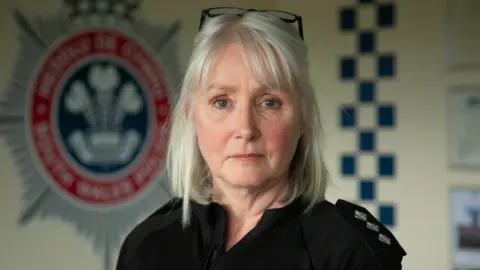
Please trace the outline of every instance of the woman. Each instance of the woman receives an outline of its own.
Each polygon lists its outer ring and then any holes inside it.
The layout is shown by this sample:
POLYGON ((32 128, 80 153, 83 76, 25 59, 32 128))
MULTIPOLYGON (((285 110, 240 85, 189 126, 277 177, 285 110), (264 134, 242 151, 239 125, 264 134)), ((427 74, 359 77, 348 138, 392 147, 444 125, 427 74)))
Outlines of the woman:
POLYGON ((364 209, 341 200, 334 205, 324 199, 328 176, 322 156, 320 113, 318 99, 308 77, 307 48, 303 40, 300 17, 288 13, 216 8, 203 11, 201 29, 196 38, 194 50, 186 73, 179 101, 173 113, 167 165, 175 198, 140 224, 130 233, 122 246, 118 260, 117 270, 248 269, 344 270, 363 269, 401 269, 401 261, 405 253, 393 236, 364 209), (291 26, 298 23, 298 30, 291 26))

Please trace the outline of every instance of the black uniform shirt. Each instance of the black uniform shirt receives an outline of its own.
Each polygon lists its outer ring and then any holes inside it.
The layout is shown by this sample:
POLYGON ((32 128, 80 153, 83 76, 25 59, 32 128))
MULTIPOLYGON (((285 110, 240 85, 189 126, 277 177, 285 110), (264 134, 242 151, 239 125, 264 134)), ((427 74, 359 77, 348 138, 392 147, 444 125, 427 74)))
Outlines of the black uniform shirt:
POLYGON ((290 270, 401 270, 401 259, 406 254, 393 235, 383 226, 365 209, 340 199, 335 205, 327 201, 317 204, 311 212, 305 213, 306 204, 298 200, 285 207, 266 211, 257 225, 239 242, 228 251, 224 253, 224 238, 226 226, 226 217, 223 208, 218 204, 203 205, 192 203, 192 217, 190 225, 184 229, 181 223, 182 208, 180 200, 172 200, 138 225, 127 237, 121 248, 116 270, 254 270, 259 269, 290 270))

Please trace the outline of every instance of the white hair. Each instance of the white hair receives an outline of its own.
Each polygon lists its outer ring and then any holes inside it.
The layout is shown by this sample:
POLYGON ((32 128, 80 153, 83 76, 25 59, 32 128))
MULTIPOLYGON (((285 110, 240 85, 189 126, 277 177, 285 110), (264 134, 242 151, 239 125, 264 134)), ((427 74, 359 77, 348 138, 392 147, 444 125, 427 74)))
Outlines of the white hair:
POLYGON ((242 45, 246 52, 247 62, 258 82, 267 86, 278 87, 295 92, 300 100, 304 132, 298 143, 297 148, 291 163, 291 179, 286 200, 287 204, 299 197, 313 205, 317 202, 324 200, 328 179, 328 175, 323 158, 322 127, 318 96, 310 83, 307 55, 307 47, 292 25, 270 15, 260 12, 248 12, 242 16, 226 15, 214 17, 205 23, 195 39, 194 48, 184 79, 178 102, 173 110, 167 157, 167 168, 173 195, 183 200, 183 213, 182 222, 184 226, 189 225, 191 200, 204 205, 211 201, 212 191, 210 174, 207 165, 200 152, 194 128, 191 105, 194 101, 194 92, 205 80, 212 66, 216 53, 221 47, 234 42, 242 45))

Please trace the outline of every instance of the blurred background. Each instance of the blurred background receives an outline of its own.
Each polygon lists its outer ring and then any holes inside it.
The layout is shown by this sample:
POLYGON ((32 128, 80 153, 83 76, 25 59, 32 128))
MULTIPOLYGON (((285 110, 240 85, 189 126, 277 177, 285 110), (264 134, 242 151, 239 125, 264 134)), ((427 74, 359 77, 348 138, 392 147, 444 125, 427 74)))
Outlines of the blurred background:
MULTIPOLYGON (((458 268, 480 268, 480 2, 473 0, 310 0, 237 0, 171 1, 119 1, 119 12, 129 13, 128 7, 135 7, 131 19, 145 23, 132 29, 127 21, 116 25, 125 29, 146 46, 156 47, 155 41, 169 33, 159 28, 158 32, 144 30, 147 25, 171 26, 175 22, 180 22, 180 28, 172 31, 179 35, 177 43, 158 53, 164 67, 163 79, 175 86, 190 54, 202 9, 217 6, 229 6, 285 10, 302 16, 305 41, 308 45, 312 81, 322 98, 322 108, 325 125, 326 160, 332 175, 328 198, 333 201, 342 198, 361 204, 392 230, 409 255, 404 258, 404 269, 444 270, 458 268), (179 58, 175 64, 174 50, 179 58)), ((74 11, 87 22, 91 14, 77 6, 78 1, 42 0, 2 0, 0 4, 0 87, 3 100, 0 117, 0 269, 19 270, 34 269, 112 270, 119 242, 132 225, 132 221, 140 219, 166 201, 165 194, 150 191, 136 207, 144 210, 135 215, 133 206, 123 213, 111 197, 107 199, 86 188, 84 192, 100 200, 75 202, 75 196, 61 195, 64 191, 44 182, 52 182, 47 173, 38 173, 43 162, 32 152, 48 140, 29 141, 28 133, 36 115, 41 115, 45 107, 28 107, 40 101, 31 98, 34 86, 41 74, 40 65, 47 55, 57 49, 62 40, 72 42, 75 33, 66 32, 69 19, 57 19, 74 11), (14 20, 14 8, 18 8, 31 23, 30 27, 22 19, 14 20), (48 21, 42 24, 36 20, 37 16, 48 21)), ((74 69, 56 79, 67 81, 69 76, 84 76, 74 69)), ((57 121, 68 126, 78 120, 66 116, 57 121)), ((60 127, 56 136, 61 139, 73 129, 60 127)), ((106 172, 88 167, 80 169, 71 164, 71 168, 100 174, 106 172)), ((128 188, 122 186, 115 189, 119 198, 128 188)), ((64 100, 62 96, 53 94, 52 104, 64 100)), ((77 44, 68 52, 73 54, 82 47, 77 44)), ((100 136, 98 141, 108 146, 105 137, 100 136)), ((127 100, 134 101, 139 97, 126 95, 127 100)), ((165 103, 159 97, 155 106, 165 103)), ((68 164, 78 162, 74 159, 66 159, 68 164)), ((101 5, 93 0, 87 5, 101 5)), ((128 76, 121 75, 123 84, 128 76)), ((72 113, 59 110, 54 113, 72 113)), ((43 74, 43 82, 49 78, 43 74)))

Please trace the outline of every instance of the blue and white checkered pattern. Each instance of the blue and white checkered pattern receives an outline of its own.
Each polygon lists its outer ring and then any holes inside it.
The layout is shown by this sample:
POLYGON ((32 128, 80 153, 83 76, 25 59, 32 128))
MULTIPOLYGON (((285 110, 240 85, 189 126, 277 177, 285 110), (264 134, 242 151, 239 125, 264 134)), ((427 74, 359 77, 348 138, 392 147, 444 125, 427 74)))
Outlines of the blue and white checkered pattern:
POLYGON ((396 56, 392 51, 384 52, 380 51, 377 36, 380 31, 390 31, 396 25, 396 11, 394 2, 387 3, 370 0, 356 0, 357 4, 342 7, 339 14, 340 31, 348 34, 355 35, 357 41, 355 53, 343 55, 340 60, 340 80, 354 83, 356 91, 356 102, 342 105, 339 110, 339 122, 341 128, 356 133, 357 137, 357 149, 351 152, 345 152, 341 154, 340 163, 341 172, 344 177, 357 179, 358 185, 358 203, 373 203, 377 209, 377 216, 384 225, 391 227, 396 225, 395 204, 377 200, 377 183, 386 179, 393 179, 396 173, 396 164, 395 153, 386 153, 378 149, 377 142, 381 130, 388 129, 394 129, 396 125, 396 105, 392 102, 379 102, 377 94, 380 90, 378 82, 382 80, 392 80, 396 74, 395 66, 397 61, 396 56), (363 64, 370 64, 370 68, 366 68, 363 64))

